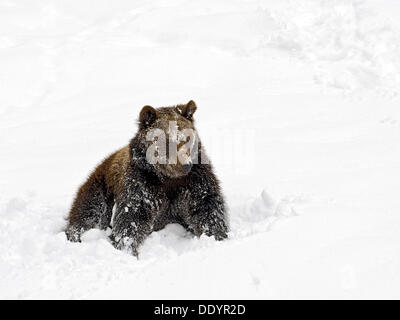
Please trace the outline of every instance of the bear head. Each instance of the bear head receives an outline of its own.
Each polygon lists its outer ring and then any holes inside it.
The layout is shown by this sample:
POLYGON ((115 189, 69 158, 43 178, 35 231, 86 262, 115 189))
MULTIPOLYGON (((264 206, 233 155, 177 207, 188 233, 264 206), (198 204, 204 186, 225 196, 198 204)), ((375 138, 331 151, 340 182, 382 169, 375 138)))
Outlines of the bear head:
POLYGON ((180 178, 190 173, 193 164, 197 163, 199 140, 194 125, 193 115, 197 108, 195 102, 191 100, 186 104, 182 104, 170 107, 154 108, 148 105, 143 107, 139 116, 139 130, 141 142, 146 150, 146 160, 153 168, 157 173, 170 178, 180 178))

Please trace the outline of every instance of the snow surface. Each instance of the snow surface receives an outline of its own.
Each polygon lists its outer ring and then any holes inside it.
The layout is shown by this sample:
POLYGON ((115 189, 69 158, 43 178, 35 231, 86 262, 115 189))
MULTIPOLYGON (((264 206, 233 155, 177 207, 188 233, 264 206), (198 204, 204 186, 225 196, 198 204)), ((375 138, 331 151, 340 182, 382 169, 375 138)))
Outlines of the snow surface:
POLYGON ((0 298, 264 298, 400 298, 400 112, 399 108, 400 70, 400 3, 395 0, 376 1, 322 0, 295 1, 283 0, 207 0, 203 1, 169 0, 140 1, 118 0, 0 1, 0 298), (156 107, 190 101, 198 103, 197 127, 223 186, 229 208, 231 231, 228 241, 216 242, 209 237, 194 238, 176 224, 150 236, 141 249, 139 260, 112 247, 103 231, 89 230, 80 244, 68 242, 62 230, 74 194, 89 172, 103 157, 126 144, 137 129, 135 121, 142 106, 148 104, 156 107))

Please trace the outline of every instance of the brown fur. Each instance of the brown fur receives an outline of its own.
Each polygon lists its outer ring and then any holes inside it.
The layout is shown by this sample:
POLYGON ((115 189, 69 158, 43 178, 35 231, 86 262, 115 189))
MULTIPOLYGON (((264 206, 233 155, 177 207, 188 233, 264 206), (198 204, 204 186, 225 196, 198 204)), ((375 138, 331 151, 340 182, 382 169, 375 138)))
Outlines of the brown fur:
POLYGON ((100 181, 104 181, 106 186, 106 195, 113 198, 113 195, 121 193, 123 186, 123 177, 128 168, 131 159, 129 145, 115 152, 104 160, 94 171, 80 188, 74 201, 70 213, 69 220, 71 224, 75 224, 81 221, 80 209, 77 208, 83 200, 85 202, 91 200, 91 191, 95 185, 100 181))

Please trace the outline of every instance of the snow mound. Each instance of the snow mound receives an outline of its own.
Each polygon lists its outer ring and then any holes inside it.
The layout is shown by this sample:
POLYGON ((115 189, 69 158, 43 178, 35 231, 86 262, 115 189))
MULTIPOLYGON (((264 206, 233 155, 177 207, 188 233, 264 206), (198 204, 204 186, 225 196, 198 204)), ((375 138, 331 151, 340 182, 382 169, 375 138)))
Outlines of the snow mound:
POLYGON ((269 231, 274 223, 281 219, 296 216, 295 204, 304 201, 299 197, 276 197, 265 189, 262 191, 261 195, 255 198, 249 199, 242 205, 232 208, 231 226, 234 237, 240 238, 267 231, 269 231))

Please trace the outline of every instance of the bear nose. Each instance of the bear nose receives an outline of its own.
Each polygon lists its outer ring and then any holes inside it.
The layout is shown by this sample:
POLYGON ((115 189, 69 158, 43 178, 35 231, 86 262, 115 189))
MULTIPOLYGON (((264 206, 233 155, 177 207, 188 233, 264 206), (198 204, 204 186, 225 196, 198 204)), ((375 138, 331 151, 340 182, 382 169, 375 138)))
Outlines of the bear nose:
POLYGON ((182 165, 182 168, 185 173, 189 172, 191 170, 192 166, 192 164, 186 164, 182 165))

